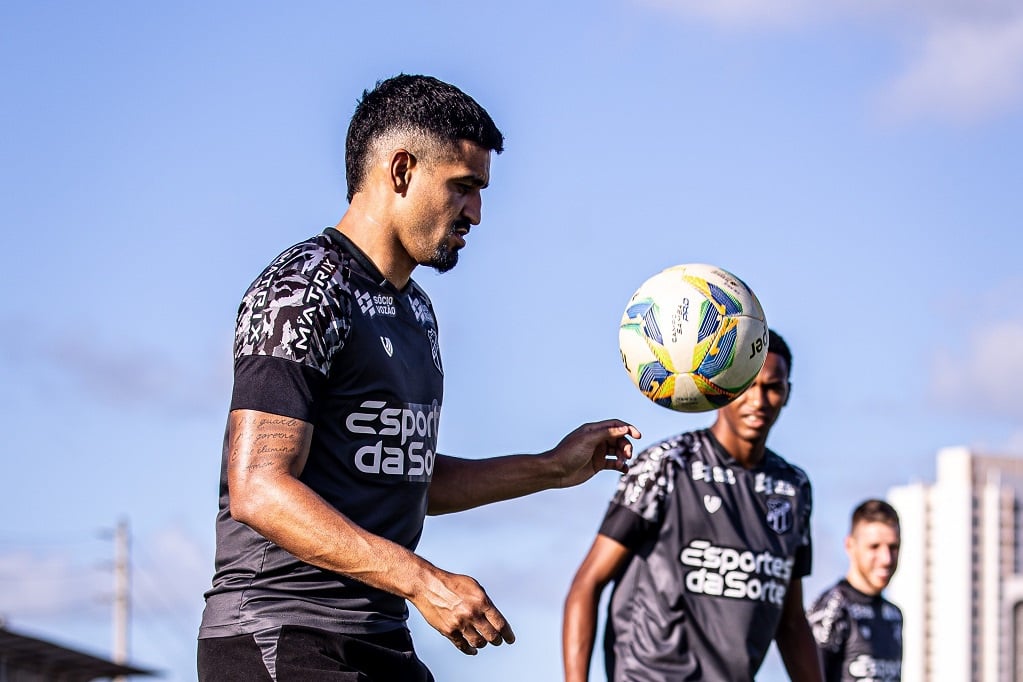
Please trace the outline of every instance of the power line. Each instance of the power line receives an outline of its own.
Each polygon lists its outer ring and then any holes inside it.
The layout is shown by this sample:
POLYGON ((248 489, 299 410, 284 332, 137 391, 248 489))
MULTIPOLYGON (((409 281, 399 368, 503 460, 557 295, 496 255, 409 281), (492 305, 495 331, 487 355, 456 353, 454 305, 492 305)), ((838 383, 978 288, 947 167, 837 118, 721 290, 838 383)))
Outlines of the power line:
POLYGON ((7 533, 0 535, 0 549, 25 549, 43 547, 65 548, 72 545, 93 544, 98 545, 103 538, 95 532, 75 532, 71 533, 49 534, 48 535, 7 533))

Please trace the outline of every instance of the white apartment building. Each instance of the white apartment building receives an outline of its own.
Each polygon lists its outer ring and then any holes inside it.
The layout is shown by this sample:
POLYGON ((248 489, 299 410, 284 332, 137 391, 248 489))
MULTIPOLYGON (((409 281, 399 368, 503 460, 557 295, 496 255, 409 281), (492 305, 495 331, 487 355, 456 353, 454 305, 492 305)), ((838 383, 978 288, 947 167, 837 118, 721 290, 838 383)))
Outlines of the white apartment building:
POLYGON ((901 515, 902 543, 899 568, 885 595, 904 610, 903 682, 1023 682, 1023 532, 1020 527, 1023 504, 1023 457, 990 457, 962 448, 947 448, 938 452, 935 484, 912 484, 889 489, 888 500, 901 515))

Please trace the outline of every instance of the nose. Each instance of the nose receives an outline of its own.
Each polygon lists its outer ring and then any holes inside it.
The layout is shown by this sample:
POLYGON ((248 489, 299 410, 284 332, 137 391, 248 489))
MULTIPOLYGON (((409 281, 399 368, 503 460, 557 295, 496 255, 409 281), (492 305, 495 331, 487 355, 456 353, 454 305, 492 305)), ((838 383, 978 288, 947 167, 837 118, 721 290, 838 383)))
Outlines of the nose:
POLYGON ((470 193, 466 201, 462 213, 464 218, 472 225, 477 225, 481 223, 482 205, 482 198, 479 190, 470 193))
POLYGON ((762 403, 763 393, 758 383, 754 383, 745 391, 744 395, 748 403, 756 407, 757 407, 762 403))

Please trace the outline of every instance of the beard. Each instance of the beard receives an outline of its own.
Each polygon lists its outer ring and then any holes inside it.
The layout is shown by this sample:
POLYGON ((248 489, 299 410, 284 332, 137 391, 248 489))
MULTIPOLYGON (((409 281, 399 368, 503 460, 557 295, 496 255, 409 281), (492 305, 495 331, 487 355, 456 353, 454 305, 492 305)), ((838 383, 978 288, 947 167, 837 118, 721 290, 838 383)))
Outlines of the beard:
POLYGON ((424 264, 434 269, 439 273, 444 273, 449 271, 454 268, 458 261, 459 256, 457 248, 450 247, 448 244, 451 239, 457 236, 457 229, 467 227, 456 221, 451 227, 448 233, 446 233, 443 240, 437 246, 433 254, 424 264))
POLYGON ((436 249, 433 255, 425 264, 434 269, 439 273, 444 273, 450 271, 458 263, 458 253, 456 249, 450 248, 444 244, 440 244, 436 249))

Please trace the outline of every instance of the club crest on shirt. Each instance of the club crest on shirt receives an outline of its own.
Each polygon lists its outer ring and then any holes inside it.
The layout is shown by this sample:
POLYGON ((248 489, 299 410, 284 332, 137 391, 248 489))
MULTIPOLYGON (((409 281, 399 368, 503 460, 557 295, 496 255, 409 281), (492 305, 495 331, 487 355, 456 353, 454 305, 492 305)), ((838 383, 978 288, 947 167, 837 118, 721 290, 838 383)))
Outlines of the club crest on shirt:
POLYGON ((792 503, 789 499, 778 497, 770 497, 767 501, 767 505, 766 522, 777 534, 785 534, 792 528, 794 515, 792 503))
POLYGON ((429 329, 428 334, 431 346, 432 358, 436 368, 443 376, 443 371, 437 334, 434 329, 429 329))

